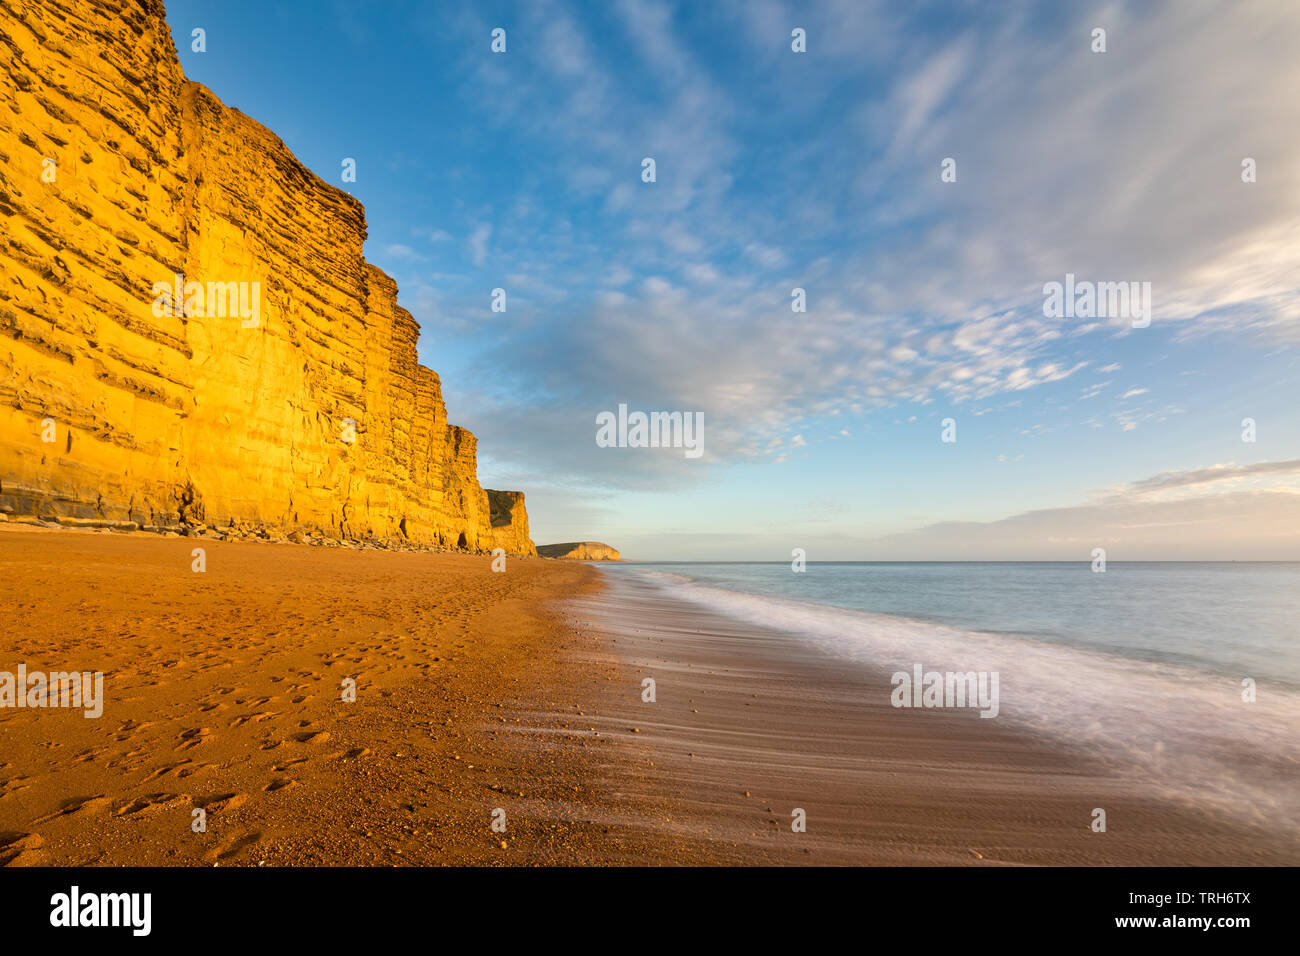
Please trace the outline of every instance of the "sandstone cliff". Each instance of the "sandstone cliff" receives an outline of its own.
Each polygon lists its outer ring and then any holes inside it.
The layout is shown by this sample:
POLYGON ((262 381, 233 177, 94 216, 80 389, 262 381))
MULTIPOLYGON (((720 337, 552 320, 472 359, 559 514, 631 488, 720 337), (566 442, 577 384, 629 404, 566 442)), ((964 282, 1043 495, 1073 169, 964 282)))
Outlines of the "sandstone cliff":
POLYGON ((543 557, 598 561, 617 561, 621 560, 620 552, 607 545, 599 542, 571 542, 569 543, 543 545, 537 546, 536 552, 543 557))
POLYGON ((272 133, 183 76, 160 0, 33 2, 0 0, 0 420, 0 510, 13 514, 132 522, 144 526, 243 526, 300 529, 327 536, 534 554, 521 495, 516 493, 500 524, 477 478, 475 437, 447 421, 438 375, 417 362, 418 324, 396 301, 396 284, 362 257, 367 224, 361 203, 309 172, 272 133))
POLYGON ((488 496, 494 547, 499 547, 512 554, 537 555, 537 551, 531 540, 523 493, 514 491, 499 491, 488 489, 488 496))

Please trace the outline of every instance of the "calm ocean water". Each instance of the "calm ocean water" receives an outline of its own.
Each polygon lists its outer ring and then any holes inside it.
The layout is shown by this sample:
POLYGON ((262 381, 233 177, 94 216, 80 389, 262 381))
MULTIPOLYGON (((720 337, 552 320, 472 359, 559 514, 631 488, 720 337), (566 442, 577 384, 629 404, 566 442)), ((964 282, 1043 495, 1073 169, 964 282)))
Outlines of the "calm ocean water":
POLYGON ((1224 675, 1281 681, 1300 691, 1300 563, 1109 563, 1104 573, 1093 573, 1089 563, 845 563, 810 563, 804 573, 793 573, 789 563, 667 563, 624 566, 674 574, 700 585, 780 599, 897 616, 965 629, 1019 635, 1051 643, 1094 649, 1141 660, 1172 662, 1224 675))
POLYGON ((631 576, 662 588, 664 593, 756 625, 778 628, 852 664, 893 673, 922 664, 926 670, 999 672, 1002 718, 1056 741, 1120 761, 1160 788, 1197 804, 1217 803, 1264 825, 1300 825, 1300 563, 1109 563, 1105 572, 1094 574, 1089 563, 847 563, 809 563, 804 573, 793 573, 789 563, 644 563, 601 566, 616 578, 631 576), (1256 701, 1242 700, 1244 678, 1256 684, 1256 701))

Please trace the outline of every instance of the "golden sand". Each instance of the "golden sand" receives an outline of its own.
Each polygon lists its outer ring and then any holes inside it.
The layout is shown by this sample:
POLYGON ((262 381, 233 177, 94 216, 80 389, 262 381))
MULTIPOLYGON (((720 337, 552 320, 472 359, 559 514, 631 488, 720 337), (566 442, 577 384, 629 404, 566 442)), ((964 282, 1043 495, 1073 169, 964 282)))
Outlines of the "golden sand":
POLYGON ((488 556, 370 551, 0 526, 0 671, 101 671, 104 677, 103 715, 91 720, 75 709, 0 709, 0 864, 326 865, 774 863, 791 864, 1275 864, 1300 862, 1298 841, 1151 799, 1103 767, 966 712, 904 712, 888 707, 888 687, 778 632, 741 625, 623 581, 604 587, 597 569, 577 562, 511 558, 499 574, 488 556), (1109 811, 1108 833, 1090 832, 1090 811, 1099 804, 1109 811), (206 571, 192 571, 195 547, 205 549, 206 571), (643 699, 645 678, 655 680, 655 702, 643 699), (805 811, 806 831, 792 828, 794 811, 805 811), (356 682, 355 702, 342 699, 348 678, 356 682))

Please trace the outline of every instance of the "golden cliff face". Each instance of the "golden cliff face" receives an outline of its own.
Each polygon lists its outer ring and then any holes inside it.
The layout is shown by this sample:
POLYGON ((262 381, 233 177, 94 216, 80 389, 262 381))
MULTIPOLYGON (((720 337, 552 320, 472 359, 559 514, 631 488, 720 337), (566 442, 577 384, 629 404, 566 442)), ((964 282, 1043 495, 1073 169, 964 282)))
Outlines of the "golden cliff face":
POLYGON ((536 547, 537 553, 543 557, 590 561, 617 561, 621 560, 620 552, 604 543, 598 542, 570 542, 568 543, 544 545, 536 547))
POLYGON ((312 531, 331 537, 534 554, 520 493, 500 526, 477 477, 474 435, 447 422, 438 376, 417 362, 418 324, 396 301, 396 283, 362 257, 367 222, 361 204, 308 171, 272 133, 183 76, 159 0, 54 5, 0 0, 0 423, 0 510, 15 515, 109 520, 163 528, 196 524, 312 531))
POLYGON ((527 515, 524 504, 523 492, 487 490, 489 501, 494 546, 513 554, 537 555, 537 551, 531 540, 527 515))

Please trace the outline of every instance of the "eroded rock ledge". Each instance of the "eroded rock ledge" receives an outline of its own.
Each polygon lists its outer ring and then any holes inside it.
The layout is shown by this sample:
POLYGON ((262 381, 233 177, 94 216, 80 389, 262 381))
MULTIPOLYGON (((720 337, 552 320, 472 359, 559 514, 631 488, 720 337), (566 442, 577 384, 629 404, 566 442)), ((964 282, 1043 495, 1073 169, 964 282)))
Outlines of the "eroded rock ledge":
POLYGON ((0 1, 0 513, 168 529, 216 528, 417 546, 534 554, 521 493, 502 493, 500 509, 477 481, 475 436, 447 422, 438 375, 417 362, 418 323, 397 304, 395 282, 362 257, 366 226, 362 204, 307 170, 275 135, 183 75, 160 0, 70 0, 36 3, 0 1), (203 283, 258 283, 258 321, 184 308, 156 309, 155 285, 176 278, 203 283))
POLYGON ((544 545, 538 546, 536 550, 540 556, 544 557, 594 561, 621 561, 620 553, 615 549, 603 543, 597 542, 571 542, 567 543, 544 545))

